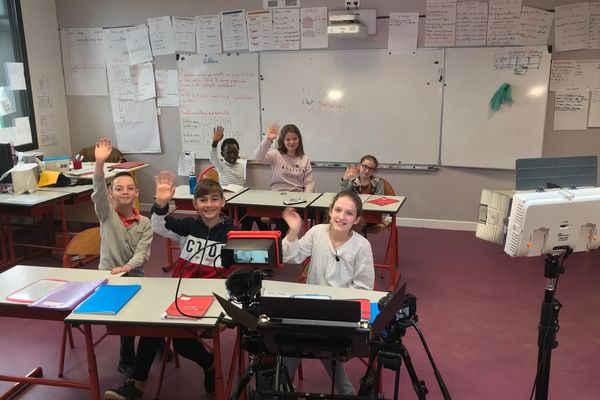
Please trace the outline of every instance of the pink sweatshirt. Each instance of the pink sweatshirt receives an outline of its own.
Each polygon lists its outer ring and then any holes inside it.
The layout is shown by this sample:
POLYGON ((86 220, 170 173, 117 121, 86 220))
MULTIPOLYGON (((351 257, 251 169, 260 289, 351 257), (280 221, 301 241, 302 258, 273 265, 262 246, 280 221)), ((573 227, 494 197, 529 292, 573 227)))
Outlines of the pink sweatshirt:
POLYGON ((266 165, 271 165, 272 169, 272 174, 270 190, 280 191, 313 192, 314 188, 314 183, 312 175, 312 168, 310 161, 306 155, 300 157, 281 154, 277 149, 270 149, 272 142, 265 138, 259 145, 255 151, 254 156, 255 160, 266 165))

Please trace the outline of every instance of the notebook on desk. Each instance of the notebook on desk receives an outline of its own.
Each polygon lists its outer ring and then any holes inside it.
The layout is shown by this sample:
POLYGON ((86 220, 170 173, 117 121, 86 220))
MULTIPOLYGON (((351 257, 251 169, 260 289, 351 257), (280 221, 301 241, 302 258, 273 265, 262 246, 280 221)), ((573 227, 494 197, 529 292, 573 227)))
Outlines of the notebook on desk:
POLYGON ((76 313, 84 313, 101 314, 116 315, 135 295, 142 287, 138 284, 132 285, 102 285, 88 298, 77 307, 74 311, 76 313))

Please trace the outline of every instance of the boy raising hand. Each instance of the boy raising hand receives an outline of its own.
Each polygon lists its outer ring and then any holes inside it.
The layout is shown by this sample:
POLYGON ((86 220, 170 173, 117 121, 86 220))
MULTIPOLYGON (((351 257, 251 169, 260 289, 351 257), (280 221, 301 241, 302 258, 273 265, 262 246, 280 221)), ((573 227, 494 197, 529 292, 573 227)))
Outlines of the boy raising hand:
MULTIPOLYGON (((130 276, 144 276, 144 263, 149 259, 153 234, 149 218, 140 215, 134 204, 139 194, 139 190, 133 177, 129 172, 123 172, 117 173, 108 191, 104 173, 104 165, 112 150, 112 145, 109 139, 103 138, 96 143, 95 150, 95 169, 93 177, 93 192, 91 198, 94 204, 95 211, 100 223, 101 239, 99 269, 104 270, 110 270, 112 274, 124 273, 130 276), (109 198, 113 201, 114 209, 109 202, 109 198)), ((122 336, 118 371, 129 377, 132 373, 135 358, 134 337, 122 336)))

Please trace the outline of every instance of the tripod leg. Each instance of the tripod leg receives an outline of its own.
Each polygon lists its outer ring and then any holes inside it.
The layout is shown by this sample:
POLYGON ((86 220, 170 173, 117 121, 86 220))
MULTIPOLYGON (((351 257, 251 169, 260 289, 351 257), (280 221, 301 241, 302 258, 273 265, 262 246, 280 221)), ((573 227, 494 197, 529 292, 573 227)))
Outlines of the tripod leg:
POLYGON ((417 376, 409 354, 407 349, 402 343, 400 353, 406 367, 408 373, 411 379, 412 384, 416 394, 417 394, 419 400, 425 400, 428 390, 423 380, 419 380, 417 376))
POLYGON ((554 291, 546 290, 544 302, 542 304, 540 318, 538 341, 538 367, 536 377, 535 400, 546 400, 548 397, 550 372, 551 356, 552 349, 557 347, 556 334, 559 328, 558 321, 558 317, 559 311, 562 306, 558 300, 554 298, 554 291))

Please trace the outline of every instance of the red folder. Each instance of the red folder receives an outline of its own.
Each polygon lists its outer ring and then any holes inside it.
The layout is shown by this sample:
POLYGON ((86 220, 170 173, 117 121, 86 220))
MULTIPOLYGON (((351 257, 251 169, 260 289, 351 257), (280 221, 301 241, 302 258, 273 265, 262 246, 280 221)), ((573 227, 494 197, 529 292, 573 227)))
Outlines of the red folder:
POLYGON ((145 165, 145 163, 143 162, 125 162, 121 163, 115 164, 109 167, 110 170, 119 169, 131 169, 136 167, 145 165))
POLYGON ((183 294, 178 297, 177 302, 179 309, 186 315, 180 314, 174 301, 166 310, 164 314, 164 318, 168 318, 185 319, 193 317, 195 318, 199 318, 203 317, 208 309, 211 305, 214 299, 214 296, 190 296, 183 294), (185 316, 187 315, 192 317, 185 316))
POLYGON ((380 206, 383 206, 399 202, 398 200, 392 199, 386 197, 383 197, 372 200, 369 200, 366 202, 380 206))
POLYGON ((371 316, 371 305, 370 300, 366 299, 352 299, 352 301, 355 301, 360 303, 361 309, 361 319, 368 320, 370 320, 371 316))

